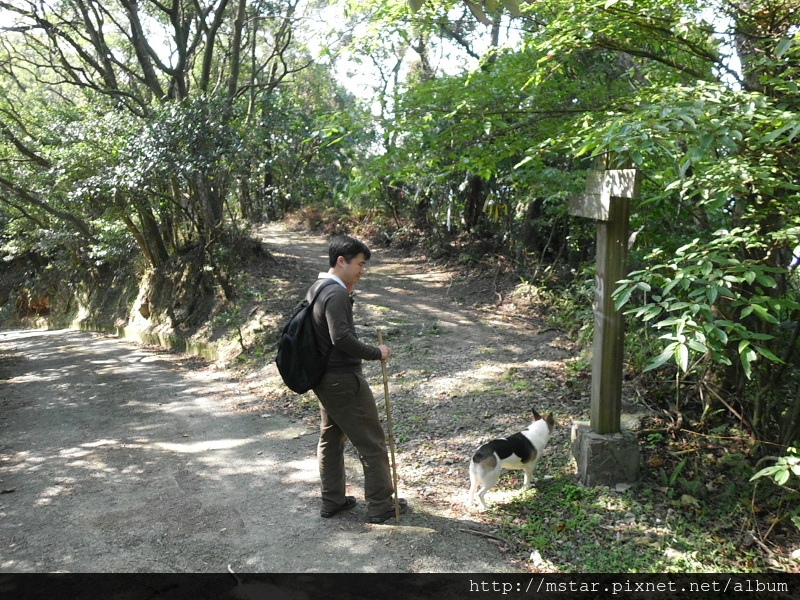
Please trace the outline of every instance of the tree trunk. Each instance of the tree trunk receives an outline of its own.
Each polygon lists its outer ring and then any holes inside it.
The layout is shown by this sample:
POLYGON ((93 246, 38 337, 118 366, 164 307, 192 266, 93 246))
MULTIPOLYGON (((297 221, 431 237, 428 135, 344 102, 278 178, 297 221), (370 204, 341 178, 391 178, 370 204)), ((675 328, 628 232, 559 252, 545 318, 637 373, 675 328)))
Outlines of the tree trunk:
POLYGON ((466 185, 464 192, 464 197, 463 226, 467 232, 471 232, 478 224, 483 213, 483 209, 487 194, 487 188, 485 180, 479 176, 474 174, 468 174, 466 185))

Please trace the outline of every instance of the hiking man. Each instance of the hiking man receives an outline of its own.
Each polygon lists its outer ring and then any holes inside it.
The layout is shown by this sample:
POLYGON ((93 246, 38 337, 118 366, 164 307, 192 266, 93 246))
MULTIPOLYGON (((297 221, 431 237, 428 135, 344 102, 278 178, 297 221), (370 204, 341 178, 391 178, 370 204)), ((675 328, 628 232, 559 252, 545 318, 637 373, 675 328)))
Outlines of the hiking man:
MULTIPOLYGON (((344 445, 348 438, 358 451, 364 474, 364 492, 367 503, 368 523, 382 523, 395 515, 394 492, 384 430, 380 422, 374 396, 362 372, 362 360, 387 360, 393 352, 387 345, 374 346, 358 341, 353 319, 353 290, 364 273, 372 252, 363 242, 348 236, 338 236, 329 245, 329 271, 320 275, 308 292, 309 301, 326 281, 332 279, 339 285, 329 284, 322 289, 313 310, 313 325, 320 351, 324 355, 332 348, 325 375, 313 390, 319 401, 321 421, 318 455, 322 496, 321 517, 328 518, 357 506, 355 497, 345 495, 344 445)), ((399 499, 401 513, 408 505, 404 499, 399 499)))

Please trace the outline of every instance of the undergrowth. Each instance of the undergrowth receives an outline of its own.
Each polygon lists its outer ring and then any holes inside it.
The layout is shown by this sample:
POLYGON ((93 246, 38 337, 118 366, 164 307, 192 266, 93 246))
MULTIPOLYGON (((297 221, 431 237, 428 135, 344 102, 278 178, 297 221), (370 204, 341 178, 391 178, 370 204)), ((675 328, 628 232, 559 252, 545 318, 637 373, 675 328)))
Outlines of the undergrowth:
POLYGON ((674 573, 697 572, 795 572, 799 568, 790 551, 800 546, 800 537, 793 522, 799 497, 791 490, 777 490, 770 482, 757 486, 749 481, 755 470, 743 450, 746 438, 730 436, 706 437, 685 433, 674 440, 641 438, 641 481, 632 486, 586 488, 578 483, 568 447, 551 452, 539 467, 540 480, 536 487, 517 494, 520 482, 516 474, 506 473, 497 489, 499 495, 508 494, 508 499, 491 504, 488 515, 498 523, 499 534, 520 557, 542 572, 651 572, 674 573))
MULTIPOLYGON (((729 397, 727 404, 705 392, 706 381, 683 376, 670 367, 644 372, 660 340, 639 323, 629 322, 625 343, 623 402, 645 406, 649 415, 638 432, 641 449, 641 481, 621 493, 607 488, 584 489, 576 482, 574 461, 562 458, 571 454, 568 447, 557 454, 563 461, 546 469, 554 476, 535 489, 494 510, 505 538, 522 554, 527 554, 545 570, 595 572, 759 572, 768 571, 791 572, 800 570, 800 485, 800 458, 786 448, 760 436, 731 408, 747 401, 729 397)), ((590 350, 593 332, 593 286, 590 269, 561 288, 544 287, 523 281, 516 293, 530 299, 531 306, 548 317, 549 323, 562 329, 583 349, 568 365, 568 386, 587 386, 591 378, 590 350)))

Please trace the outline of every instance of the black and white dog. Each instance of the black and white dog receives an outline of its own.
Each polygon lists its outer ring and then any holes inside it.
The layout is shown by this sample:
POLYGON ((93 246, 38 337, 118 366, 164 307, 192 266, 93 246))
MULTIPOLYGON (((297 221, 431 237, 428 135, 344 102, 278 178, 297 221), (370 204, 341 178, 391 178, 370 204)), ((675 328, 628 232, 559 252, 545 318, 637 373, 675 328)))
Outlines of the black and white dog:
POLYGON ((480 446, 472 457, 469 470, 470 484, 468 507, 473 507, 476 493, 484 510, 487 506, 484 500, 484 494, 498 482, 502 469, 522 469, 524 473, 523 489, 531 484, 533 468, 543 450, 546 446, 555 423, 551 412, 543 417, 533 409, 533 422, 523 431, 504 438, 494 439, 480 446))

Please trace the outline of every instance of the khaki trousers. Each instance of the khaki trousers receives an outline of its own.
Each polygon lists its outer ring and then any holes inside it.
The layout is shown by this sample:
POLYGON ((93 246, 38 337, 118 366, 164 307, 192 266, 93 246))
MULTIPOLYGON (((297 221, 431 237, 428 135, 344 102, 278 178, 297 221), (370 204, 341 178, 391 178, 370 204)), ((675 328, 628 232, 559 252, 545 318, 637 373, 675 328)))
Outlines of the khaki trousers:
POLYGON ((322 510, 333 510, 345 502, 345 476, 344 453, 345 442, 349 439, 358 452, 363 467, 364 479, 364 493, 368 506, 368 516, 376 516, 393 509, 393 484, 384 431, 379 419, 374 396, 365 378, 359 373, 326 373, 322 380, 314 390, 320 404, 321 422, 318 456, 322 496, 322 510))

